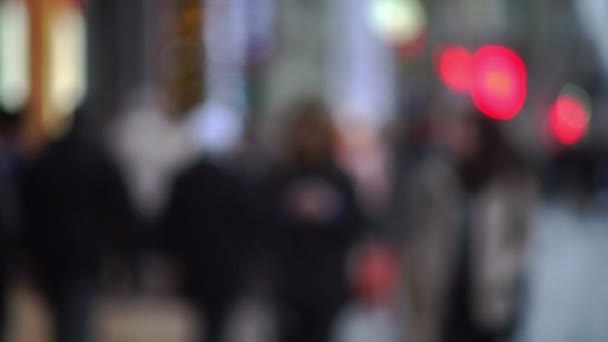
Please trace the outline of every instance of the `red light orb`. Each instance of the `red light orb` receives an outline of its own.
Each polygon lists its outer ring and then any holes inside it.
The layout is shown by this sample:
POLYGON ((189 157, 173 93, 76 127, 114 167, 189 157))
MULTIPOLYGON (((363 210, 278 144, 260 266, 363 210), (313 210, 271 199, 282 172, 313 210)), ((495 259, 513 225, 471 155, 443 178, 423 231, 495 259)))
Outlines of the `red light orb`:
POLYGON ((398 259, 395 253, 387 246, 378 245, 369 247, 361 256, 357 266, 358 267, 355 279, 357 292, 359 298, 371 303, 377 303, 386 301, 391 295, 397 287, 398 271, 398 259))
POLYGON ((444 48, 440 53, 438 71, 442 81, 447 87, 457 93, 466 94, 470 91, 472 83, 472 77, 473 55, 465 47, 455 45, 451 45, 444 48))
POLYGON ((590 114, 585 105, 578 99, 570 95, 561 95, 556 101, 550 109, 549 118, 550 129, 554 137, 561 143, 568 146, 577 143, 584 136, 588 129, 590 114))
POLYGON ((506 47, 490 45, 477 50, 473 57, 471 96, 475 105, 484 115, 497 120, 509 120, 518 115, 525 103, 527 95, 527 74, 525 64, 519 55, 506 47))

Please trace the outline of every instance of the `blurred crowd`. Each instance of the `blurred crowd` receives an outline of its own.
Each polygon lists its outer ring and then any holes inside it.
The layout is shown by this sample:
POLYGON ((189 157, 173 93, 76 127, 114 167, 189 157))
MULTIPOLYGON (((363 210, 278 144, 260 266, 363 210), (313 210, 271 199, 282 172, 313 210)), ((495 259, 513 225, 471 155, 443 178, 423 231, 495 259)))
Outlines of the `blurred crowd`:
MULTIPOLYGON (((540 193, 540 171, 505 136, 498 122, 472 111, 446 114, 439 111, 422 117, 394 138, 395 172, 390 199, 382 215, 364 210, 355 186, 337 155, 340 137, 322 100, 306 97, 289 106, 280 151, 272 158, 260 153, 241 158, 223 159, 201 154, 174 174, 167 199, 155 216, 138 209, 114 154, 87 135, 86 111, 78 110, 68 134, 47 146, 36 158, 24 158, 16 145, 17 114, 3 113, 1 154, 2 292, 4 304, 13 278, 25 273, 54 316, 55 341, 91 341, 91 318, 95 301, 102 293, 143 294, 151 296, 181 295, 200 316, 201 341, 220 341, 233 308, 242 296, 248 293, 271 302, 277 327, 273 333, 278 341, 367 341, 363 335, 375 331, 372 325, 357 334, 344 318, 349 312, 352 322, 375 312, 385 314, 375 325, 391 341, 510 341, 522 322, 523 304, 527 287, 525 264, 533 220, 540 193)), ((565 160, 545 176, 555 189, 562 189, 575 206, 583 206, 593 186, 588 184, 593 167, 583 160, 565 160)))
MULTIPOLYGON (((99 311, 130 314, 135 303, 162 303, 159 309, 174 319, 183 319, 168 302, 180 303, 189 310, 192 333, 169 341, 240 342, 504 342, 606 341, 608 332, 602 319, 608 299, 603 268, 608 178, 605 156, 604 83, 599 71, 604 50, 598 39, 597 1, 585 0, 571 6, 591 20, 577 25, 581 39, 571 39, 549 19, 537 25, 520 8, 541 12, 543 0, 512 6, 503 1, 370 1, 371 14, 356 1, 334 1, 326 8, 313 1, 291 1, 283 7, 261 0, 248 7, 247 2, 181 1, 174 18, 177 43, 164 46, 155 38, 164 6, 92 0, 89 11, 91 47, 76 44, 85 34, 75 14, 87 14, 81 1, 66 1, 55 8, 66 39, 55 38, 78 53, 52 56, 68 65, 46 73, 45 41, 40 27, 32 24, 31 60, 31 93, 21 99, 9 76, 0 93, 0 342, 34 342, 15 338, 15 292, 27 288, 50 318, 47 340, 57 342, 115 341, 99 334, 99 311), (79 59, 90 59, 90 90, 76 73, 79 59), (48 79, 53 79, 66 94, 63 105, 55 105, 48 79), (325 12, 337 14, 329 28, 319 24, 325 12), (555 48, 544 43, 554 36, 568 42, 555 48), (124 21, 105 32, 107 18, 124 21), (140 7, 151 12, 127 20, 140 7), (272 14, 280 17, 281 29, 275 29, 272 14), (509 49, 504 36, 517 37, 509 49), (126 32, 131 25, 139 27, 140 33, 126 32), (403 85, 394 84, 400 71, 403 85)), ((2 18, 26 11, 18 0, 0 0, 2 18)), ((34 23, 43 23, 44 1, 27 1, 34 23)), ((144 320, 129 331, 163 331, 162 320, 144 320)), ((566 2, 561 0, 555 11, 575 22, 566 2)), ((0 21, 0 54, 2 38, 19 30, 4 30, 0 21)), ((13 67, 28 63, 11 59, 13 67)))

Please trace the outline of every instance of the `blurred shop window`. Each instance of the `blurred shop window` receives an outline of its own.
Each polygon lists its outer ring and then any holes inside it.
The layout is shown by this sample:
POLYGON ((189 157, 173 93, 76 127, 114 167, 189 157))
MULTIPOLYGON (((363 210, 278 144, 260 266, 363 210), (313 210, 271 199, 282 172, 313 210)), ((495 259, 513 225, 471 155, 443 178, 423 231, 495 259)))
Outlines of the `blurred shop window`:
POLYGON ((0 106, 9 111, 17 110, 23 107, 27 101, 30 93, 29 58, 29 17, 26 5, 25 0, 0 0, 0 106))
POLYGON ((169 63, 173 66, 169 73, 170 96, 173 102, 172 113, 181 117, 193 109, 202 101, 205 91, 204 76, 205 72, 203 63, 205 51, 205 47, 202 39, 205 14, 205 9, 200 0, 178 0, 177 5, 177 17, 171 33, 175 41, 165 49, 163 58, 169 61, 174 59, 176 63, 169 63))
POLYGON ((49 64, 49 87, 50 109, 44 123, 52 130, 57 129, 59 124, 64 123, 62 119, 71 114, 81 103, 86 93, 87 85, 86 72, 87 68, 86 53, 86 25, 81 6, 70 1, 60 1, 55 3, 54 11, 51 20, 49 41, 50 45, 49 64))

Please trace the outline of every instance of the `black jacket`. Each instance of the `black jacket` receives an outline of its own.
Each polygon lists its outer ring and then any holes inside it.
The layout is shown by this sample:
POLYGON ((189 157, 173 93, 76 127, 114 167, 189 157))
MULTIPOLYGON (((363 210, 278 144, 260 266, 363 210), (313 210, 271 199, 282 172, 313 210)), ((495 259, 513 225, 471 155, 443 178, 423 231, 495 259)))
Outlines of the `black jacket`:
POLYGON ((280 293, 318 297, 339 295, 348 292, 348 283, 346 275, 346 260, 348 253, 362 233, 363 219, 350 178, 336 166, 330 165, 314 169, 300 169, 285 167, 279 168, 274 171, 267 182, 266 199, 269 220, 267 233, 272 259, 277 271, 278 289, 280 293))
POLYGON ((71 136, 48 147, 42 155, 27 166, 23 179, 22 190, 23 211, 25 224, 24 243, 38 267, 39 275, 47 281, 61 281, 72 277, 96 275, 99 271, 102 259, 105 255, 112 252, 125 256, 130 250, 134 219, 132 207, 122 179, 115 165, 101 148, 89 142, 71 136))
POLYGON ((252 218, 251 211, 242 186, 233 175, 212 163, 203 159, 186 169, 176 178, 167 208, 161 223, 162 246, 171 258, 179 263, 184 272, 184 285, 186 293, 198 296, 230 293, 239 290, 243 273, 250 260, 253 236, 257 226, 252 218))

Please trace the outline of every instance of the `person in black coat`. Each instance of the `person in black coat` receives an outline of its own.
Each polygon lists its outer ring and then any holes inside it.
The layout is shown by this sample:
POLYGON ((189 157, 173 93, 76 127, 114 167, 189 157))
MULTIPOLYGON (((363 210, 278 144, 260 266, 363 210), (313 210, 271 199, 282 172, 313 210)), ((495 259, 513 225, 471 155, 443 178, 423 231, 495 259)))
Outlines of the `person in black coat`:
POLYGON ((27 166, 24 174, 22 198, 25 224, 24 244, 32 260, 34 278, 47 301, 55 320, 55 342, 80 342, 89 340, 89 329, 91 305, 100 283, 100 275, 104 258, 111 255, 126 258, 129 252, 133 213, 126 189, 117 168, 102 148, 85 138, 82 123, 84 113, 78 112, 72 130, 67 136, 52 144, 27 166))
POLYGON ((161 225, 162 245, 170 260, 176 263, 182 274, 181 291, 200 313, 204 333, 202 337, 204 342, 218 342, 222 337, 227 316, 237 297, 242 291, 243 274, 250 259, 253 233, 255 226, 244 190, 240 183, 230 172, 207 159, 203 158, 182 172, 176 179, 161 225))
POLYGON ((310 99, 296 105, 292 121, 286 130, 285 159, 274 168, 268 179, 266 193, 270 220, 268 235, 271 261, 276 271, 276 288, 280 311, 280 341, 291 342, 327 342, 336 316, 350 296, 350 287, 346 270, 347 256, 360 234, 363 222, 351 180, 336 163, 334 150, 335 142, 333 126, 325 108, 318 100, 310 99))
POLYGON ((18 232, 20 228, 20 208, 18 188, 21 160, 17 144, 21 113, 6 111, 0 108, 0 341, 4 337, 6 321, 6 308, 7 294, 10 284, 12 271, 14 270, 15 253, 17 249, 18 232))

